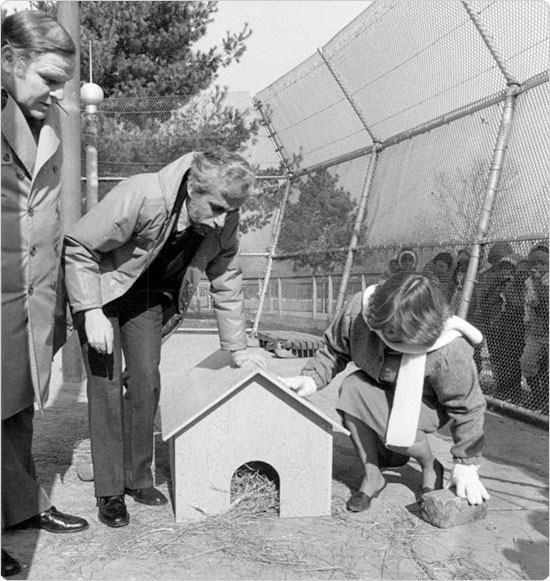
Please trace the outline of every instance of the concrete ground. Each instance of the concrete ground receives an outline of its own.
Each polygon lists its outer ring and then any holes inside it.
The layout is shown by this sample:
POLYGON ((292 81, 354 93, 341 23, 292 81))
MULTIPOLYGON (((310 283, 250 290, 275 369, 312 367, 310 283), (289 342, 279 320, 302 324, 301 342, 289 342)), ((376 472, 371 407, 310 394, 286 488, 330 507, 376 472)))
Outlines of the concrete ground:
MULTIPOLYGON (((481 471, 482 479, 491 496, 485 520, 448 529, 438 529, 420 520, 414 496, 420 481, 420 471, 414 461, 402 468, 385 471, 388 486, 369 511, 352 516, 340 507, 361 479, 361 470, 349 439, 340 433, 334 436, 333 494, 333 517, 319 519, 317 527, 307 519, 307 526, 317 530, 315 544, 323 546, 325 554, 336 548, 348 560, 350 573, 316 573, 295 575, 290 571, 254 566, 252 575, 244 563, 237 573, 223 561, 217 562, 218 573, 201 573, 200 579, 277 579, 312 578, 409 579, 544 579, 548 577, 548 436, 547 431, 488 411, 486 418, 486 447, 481 471), (370 535, 362 545, 356 531, 368 531, 376 536, 377 527, 385 532, 383 551, 370 535), (346 518, 346 531, 339 526, 346 518)), ((20 547, 24 536, 7 537, 5 546, 20 559, 32 561, 18 579, 108 579, 199 578, 198 572, 160 574, 159 564, 138 555, 129 559, 110 577, 85 572, 80 562, 74 573, 64 554, 56 554, 65 568, 63 574, 51 573, 53 551, 45 561, 39 557, 61 541, 41 531, 33 546, 34 557, 20 547), (145 572, 140 575, 131 572, 138 561, 145 572), (51 545, 40 545, 44 534, 51 545)), ((177 382, 182 375, 218 348, 217 334, 196 332, 177 332, 163 345, 161 369, 163 382, 177 382)), ((50 492, 52 499, 62 508, 75 510, 68 504, 72 494, 89 512, 76 511, 94 522, 96 510, 92 503, 92 483, 81 483, 76 477, 75 463, 83 459, 82 447, 86 433, 85 421, 80 420, 71 441, 79 442, 63 461, 68 466, 59 478, 52 474, 50 492)), ((44 418, 56 410, 63 416, 79 406, 81 419, 85 417, 85 382, 68 385, 61 379, 61 363, 58 357, 55 362, 51 396, 44 418)), ((268 360, 269 372, 276 376, 296 376, 307 359, 299 358, 279 359, 258 347, 268 360)), ((310 400, 325 413, 336 419, 335 404, 341 376, 310 400)), ((447 430, 431 437, 432 449, 445 467, 447 477, 452 464, 450 453, 451 437, 447 430)), ((87 533, 89 552, 97 545, 105 553, 101 545, 105 533, 114 534, 95 521, 87 533)), ((43 444, 45 430, 53 442, 56 437, 51 426, 59 426, 60 431, 69 429, 70 418, 64 423, 45 423, 37 416, 37 437, 43 444)), ((303 533, 302 519, 290 519, 295 535, 303 533)), ((37 460, 39 475, 48 452, 39 450, 37 460)), ((154 530, 169 531, 170 509, 166 507, 166 525, 154 530)), ((62 545, 68 556, 73 539, 64 538, 62 545)), ((131 527, 116 531, 119 540, 131 527)), ((118 542, 117 546, 129 550, 130 544, 118 542)), ((97 564, 97 559, 89 564, 90 572, 97 564)), ((158 486, 162 489, 167 486, 167 479, 158 486)), ((142 535, 135 537, 138 547, 142 535)), ((137 512, 134 523, 138 521, 141 513, 137 512)))

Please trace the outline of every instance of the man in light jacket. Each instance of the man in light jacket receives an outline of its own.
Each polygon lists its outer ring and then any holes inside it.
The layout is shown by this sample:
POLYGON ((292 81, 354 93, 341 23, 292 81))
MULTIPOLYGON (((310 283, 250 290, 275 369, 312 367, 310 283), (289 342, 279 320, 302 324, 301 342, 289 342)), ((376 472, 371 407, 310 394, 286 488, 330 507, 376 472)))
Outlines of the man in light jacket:
POLYGON ((239 209, 253 191, 255 179, 252 169, 242 157, 226 151, 213 153, 192 152, 176 160, 158 172, 137 175, 122 182, 75 224, 65 237, 64 256, 66 283, 70 303, 80 336, 88 379, 88 402, 95 491, 99 508, 98 519, 109 527, 125 526, 130 521, 123 495, 131 495, 136 501, 151 505, 166 504, 167 498, 155 488, 151 467, 153 452, 153 424, 160 396, 159 366, 162 336, 174 329, 185 314, 201 277, 205 272, 209 280, 222 349, 231 352, 234 365, 241 366, 250 361, 263 366, 263 359, 248 350, 243 311, 242 275, 237 261, 239 209), (123 395, 122 352, 128 372, 128 381, 123 395))

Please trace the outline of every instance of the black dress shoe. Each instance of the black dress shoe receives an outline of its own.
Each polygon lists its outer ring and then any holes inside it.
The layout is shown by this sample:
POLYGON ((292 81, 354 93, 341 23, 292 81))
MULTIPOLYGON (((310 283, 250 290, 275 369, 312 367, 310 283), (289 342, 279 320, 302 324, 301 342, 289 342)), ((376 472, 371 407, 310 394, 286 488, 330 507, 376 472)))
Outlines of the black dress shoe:
POLYGON ((129 515, 127 511, 123 495, 118 495, 114 496, 98 497, 98 519, 104 524, 110 527, 121 527, 127 525, 129 522, 129 515))
POLYGON ((152 506, 158 506, 167 504, 168 500, 164 494, 153 486, 147 488, 129 489, 125 489, 125 493, 133 498, 137 502, 152 506))
POLYGON ((436 473, 436 479, 434 487, 422 487, 421 491, 421 495, 427 494, 436 490, 442 489, 444 484, 444 468, 442 464, 436 459, 434 459, 433 466, 434 470, 436 473))
POLYGON ((66 514, 59 511, 53 505, 51 508, 30 519, 29 520, 29 526, 33 528, 37 528, 54 533, 67 533, 80 532, 89 528, 88 522, 84 519, 79 517, 66 514))
POLYGON ((377 491, 370 496, 361 491, 358 491, 351 496, 346 503, 346 507, 348 511, 355 512, 361 512, 369 509, 373 499, 379 496, 379 494, 383 491, 387 484, 386 481, 383 486, 377 491))
POLYGON ((1 551, 1 573, 2 577, 7 577, 11 576, 16 575, 20 572, 21 568, 19 562, 3 549, 1 551))

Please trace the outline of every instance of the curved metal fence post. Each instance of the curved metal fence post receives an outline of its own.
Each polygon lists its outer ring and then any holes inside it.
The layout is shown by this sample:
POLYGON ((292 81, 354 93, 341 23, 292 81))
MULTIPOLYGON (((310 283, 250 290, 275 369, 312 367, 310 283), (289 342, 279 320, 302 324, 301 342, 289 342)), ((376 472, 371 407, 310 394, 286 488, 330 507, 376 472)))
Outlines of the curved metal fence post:
POLYGON ((496 144, 493 153, 484 201, 482 207, 475 239, 472 248, 457 315, 466 319, 476 279, 480 258, 480 247, 485 241, 489 230, 490 220, 497 191, 504 164, 505 156, 509 141, 512 128, 518 89, 518 85, 512 84, 508 88, 496 144))
POLYGON ((517 80, 508 68, 506 61, 501 54, 493 36, 474 8, 468 0, 461 0, 464 7, 470 18, 488 49, 493 59, 506 80, 507 85, 519 84, 517 80))
POLYGON ((367 134, 373 143, 371 152, 371 156, 357 214, 349 245, 345 264, 334 310, 334 316, 338 315, 342 308, 344 303, 352 267, 365 214, 372 181, 380 149, 380 142, 373 133, 367 120, 361 109, 357 105, 343 78, 328 59, 322 49, 318 49, 317 51, 329 71, 333 77, 344 96, 361 122, 367 134))
MULTIPOLYGON (((61 126, 64 156, 64 161, 62 165, 62 180, 61 201, 63 217, 63 225, 66 230, 76 222, 81 217, 81 125, 79 88, 80 84, 80 2, 60 2, 57 6, 57 17, 59 22, 69 32, 77 49, 76 64, 72 80, 66 83, 63 107, 67 109, 68 115, 61 115, 61 126)), ((68 328, 67 341, 61 351, 63 380, 69 382, 82 382, 86 377, 78 338, 72 328, 68 328)))
POLYGON ((257 334, 265 299, 269 285, 277 246, 282 226, 282 220, 284 215, 287 202, 290 194, 291 184, 291 175, 287 180, 285 190, 282 201, 277 213, 275 226, 272 239, 265 276, 264 277, 258 305, 252 329, 252 336, 256 336, 257 334))
POLYGON ((357 248, 362 226, 365 217, 372 184, 380 152, 378 147, 375 147, 372 152, 368 169, 353 229, 342 277, 334 310, 333 317, 337 316, 343 307, 344 303, 350 276, 357 248))
POLYGON ((471 20, 488 49, 492 57, 506 81, 507 89, 498 137, 493 153, 486 191, 474 244, 472 248, 458 312, 459 316, 465 318, 467 315, 479 266, 481 245, 485 242, 488 231, 495 197, 501 175, 513 123, 516 99, 520 88, 518 82, 509 70, 492 36, 480 17, 468 0, 461 0, 463 5, 471 20))
POLYGON ((255 317, 251 334, 256 338, 266 295, 269 284, 279 238, 286 206, 289 197, 293 173, 289 162, 288 157, 280 140, 272 125, 270 118, 259 100, 253 97, 253 102, 261 116, 270 137, 285 169, 287 174, 286 178, 287 180, 283 199, 277 213, 268 259, 268 262, 261 292, 260 294, 258 308, 255 317))

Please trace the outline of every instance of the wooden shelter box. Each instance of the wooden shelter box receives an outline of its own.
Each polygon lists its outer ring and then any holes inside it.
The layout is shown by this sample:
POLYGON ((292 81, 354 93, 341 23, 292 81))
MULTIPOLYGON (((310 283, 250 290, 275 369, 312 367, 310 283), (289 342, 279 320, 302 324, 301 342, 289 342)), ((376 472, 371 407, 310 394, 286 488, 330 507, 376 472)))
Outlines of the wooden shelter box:
POLYGON ((305 399, 300 397, 258 367, 231 368, 229 352, 216 351, 184 376, 164 386, 161 401, 162 437, 169 445, 176 520, 195 519, 224 512, 230 508, 230 491, 233 474, 242 466, 251 462, 266 462, 277 472, 279 479, 279 517, 310 517, 331 515, 331 499, 333 430, 348 432, 305 399))

